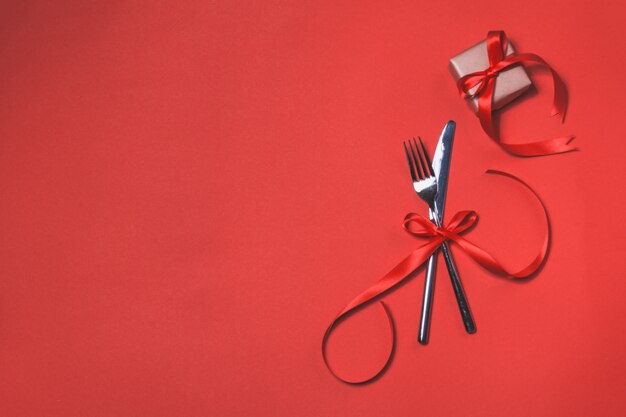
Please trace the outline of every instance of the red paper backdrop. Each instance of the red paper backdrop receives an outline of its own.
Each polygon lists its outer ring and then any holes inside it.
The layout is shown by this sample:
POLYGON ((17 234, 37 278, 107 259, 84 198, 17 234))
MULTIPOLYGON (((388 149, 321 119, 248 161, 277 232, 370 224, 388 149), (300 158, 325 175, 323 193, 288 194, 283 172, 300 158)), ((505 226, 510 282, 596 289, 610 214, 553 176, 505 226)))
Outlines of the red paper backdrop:
MULTIPOLYGON (((622 2, 546 1, 291 2, 121 1, 93 2, 75 1, 2 1, 0 15, 0 416, 410 416, 554 416, 623 415, 626 405, 625 266, 623 167, 624 27, 622 2), (350 387, 333 379, 321 361, 320 344, 325 327, 344 304, 388 270, 420 243, 399 228, 405 212, 426 210, 412 191, 400 141, 419 133, 431 148, 448 118, 458 121, 447 213, 475 208, 482 218, 468 238, 489 249, 511 268, 525 265, 542 240, 541 212, 531 196, 512 181, 482 174, 489 167, 519 175, 541 194, 551 215, 553 238, 548 262, 538 277, 520 284, 492 277, 456 249, 455 256, 479 330, 472 337, 464 332, 443 262, 439 268, 430 345, 423 347, 416 340, 424 271, 386 297, 395 317, 398 335, 395 359, 385 375, 370 386, 350 387), (512 158, 488 139, 458 94, 446 67, 449 57, 481 39, 489 29, 505 29, 519 51, 536 53, 547 59, 569 85, 570 105, 565 126, 548 117, 552 94, 549 76, 540 71, 532 74, 538 91, 506 109, 500 120, 504 137, 513 141, 575 133, 581 152, 533 159, 512 158)), ((328 353, 339 371, 354 377, 366 375, 382 362, 389 342, 384 315, 373 305, 343 324, 332 337, 328 353)))

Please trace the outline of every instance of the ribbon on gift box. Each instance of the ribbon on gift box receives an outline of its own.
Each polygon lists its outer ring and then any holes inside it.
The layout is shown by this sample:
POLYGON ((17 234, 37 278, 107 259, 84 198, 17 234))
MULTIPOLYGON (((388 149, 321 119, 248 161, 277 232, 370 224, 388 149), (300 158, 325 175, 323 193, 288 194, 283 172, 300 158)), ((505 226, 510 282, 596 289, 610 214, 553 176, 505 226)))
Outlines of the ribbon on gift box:
POLYGON ((537 66, 548 69, 552 76, 554 87, 554 97, 550 116, 560 114, 562 123, 565 117, 566 101, 566 94, 565 85, 556 72, 549 66, 547 62, 537 55, 529 53, 513 53, 507 56, 507 37, 503 31, 489 31, 486 42, 489 62, 489 67, 484 70, 468 74, 460 78, 457 82, 458 90, 463 98, 478 98, 478 116, 483 130, 504 149, 513 155, 526 157, 547 155, 568 152, 577 149, 568 143, 575 137, 572 135, 528 143, 509 144, 501 142, 499 135, 494 126, 492 118, 492 105, 495 80, 500 72, 516 65, 537 66), (473 93, 469 91, 478 86, 473 93))
POLYGON ((345 319, 352 313, 402 282, 431 256, 443 242, 448 241, 455 243, 476 262, 484 268, 500 276, 510 278, 525 278, 536 272, 545 260, 550 239, 549 217, 546 208, 537 193, 527 184, 516 176, 502 171, 488 170, 487 173, 504 176, 512 179, 523 185, 536 197, 544 213, 546 222, 546 232, 541 248, 530 264, 516 272, 510 272, 488 252, 467 240, 460 235, 471 227, 478 219, 477 213, 473 211, 461 211, 454 215, 449 224, 443 227, 439 228, 424 216, 414 213, 410 213, 404 218, 403 227, 408 233, 418 237, 427 239, 426 243, 416 249, 377 282, 357 296, 344 307, 330 324, 324 334, 322 342, 322 356, 327 368, 340 381, 350 384, 361 384, 371 381, 381 375, 390 363, 395 342, 395 330, 390 310, 384 302, 379 301, 388 319, 392 342, 387 359, 375 374, 363 380, 350 380, 341 377, 331 368, 326 352, 328 338, 339 322, 345 319))

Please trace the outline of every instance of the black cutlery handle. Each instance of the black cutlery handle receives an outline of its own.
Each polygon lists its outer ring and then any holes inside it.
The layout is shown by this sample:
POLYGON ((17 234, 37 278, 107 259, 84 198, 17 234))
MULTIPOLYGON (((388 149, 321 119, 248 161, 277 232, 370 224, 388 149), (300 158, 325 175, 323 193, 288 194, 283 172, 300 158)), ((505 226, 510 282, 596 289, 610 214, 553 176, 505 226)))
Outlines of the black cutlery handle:
POLYGON ((448 246, 446 241, 442 245, 442 250, 450 277, 459 308, 461 313, 463 322, 467 333, 472 334, 476 332, 476 326, 470 310, 468 302, 465 294, 457 271, 448 246))

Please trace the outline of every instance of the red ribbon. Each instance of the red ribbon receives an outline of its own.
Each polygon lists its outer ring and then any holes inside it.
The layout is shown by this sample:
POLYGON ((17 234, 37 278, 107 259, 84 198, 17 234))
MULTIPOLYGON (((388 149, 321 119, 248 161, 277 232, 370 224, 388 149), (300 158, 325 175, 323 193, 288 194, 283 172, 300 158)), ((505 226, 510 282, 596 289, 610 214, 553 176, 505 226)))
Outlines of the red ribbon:
POLYGON ((516 272, 510 272, 506 269, 489 253, 460 236, 477 221, 478 215, 473 211, 462 211, 454 215, 449 224, 441 228, 437 227, 426 218, 418 214, 410 213, 404 218, 403 225, 405 231, 415 236, 428 239, 426 243, 416 249, 389 272, 370 287, 357 296, 345 306, 326 329, 322 342, 322 357, 331 374, 341 381, 350 384, 361 384, 371 381, 383 373, 392 359, 392 354, 395 343, 395 330, 390 310, 384 302, 380 301, 388 320, 391 333, 392 344, 387 359, 381 368, 373 375, 363 380, 349 380, 341 377, 334 372, 327 358, 326 349, 328 338, 338 323, 360 307, 378 297, 399 284, 428 259, 444 241, 454 242, 482 267, 500 276, 511 278, 525 278, 536 272, 544 261, 547 252, 550 237, 548 213, 543 203, 538 195, 530 186, 520 179, 510 174, 494 170, 488 170, 487 173, 501 175, 512 179, 522 184, 537 198, 543 210, 546 221, 546 232, 543 243, 539 252, 529 265, 516 272))
POLYGON ((509 144, 501 142, 499 136, 494 127, 492 117, 492 105, 495 80, 500 72, 517 65, 539 66, 548 69, 552 76, 554 87, 554 98, 551 111, 551 116, 561 114, 561 122, 563 122, 566 106, 566 100, 565 85, 556 72, 538 55, 527 53, 506 55, 508 39, 503 31, 489 31, 487 38, 487 47, 489 62, 489 67, 485 70, 472 73, 461 77, 456 83, 462 98, 469 98, 478 97, 478 116, 484 131, 505 150, 514 155, 521 156, 540 156, 568 152, 577 149, 568 144, 574 137, 573 135, 529 143, 509 144), (474 93, 469 91, 478 86, 474 93))

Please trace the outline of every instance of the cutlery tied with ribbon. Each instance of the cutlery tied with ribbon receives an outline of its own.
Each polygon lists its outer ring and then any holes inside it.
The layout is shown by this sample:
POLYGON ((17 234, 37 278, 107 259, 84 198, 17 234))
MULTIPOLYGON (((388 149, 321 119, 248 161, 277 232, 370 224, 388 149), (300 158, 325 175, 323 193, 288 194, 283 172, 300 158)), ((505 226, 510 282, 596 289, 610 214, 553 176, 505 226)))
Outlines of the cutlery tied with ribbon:
POLYGON ((392 353, 395 342, 395 330, 390 310, 384 302, 379 301, 388 319, 392 342, 390 351, 385 362, 374 375, 362 380, 350 380, 342 377, 335 373, 330 364, 326 354, 326 348, 329 337, 338 324, 361 307, 379 297, 405 280, 420 266, 425 263, 434 252, 445 242, 454 243, 480 265, 498 276, 516 279, 525 278, 537 272, 546 257, 550 239, 549 217, 546 208, 538 194, 527 184, 516 176, 505 172, 494 170, 487 170, 487 174, 495 174, 510 178, 521 184, 535 196, 541 207, 546 220, 546 230, 542 245, 534 259, 526 266, 518 271, 512 272, 508 270, 488 252, 472 243, 462 236, 478 219, 477 213, 470 210, 457 212, 448 224, 438 227, 426 217, 415 213, 410 213, 405 216, 403 226, 406 232, 417 237, 426 239, 425 243, 413 251, 389 272, 347 304, 332 321, 325 331, 322 341, 322 356, 327 368, 340 381, 350 384, 361 384, 371 381, 383 373, 392 359, 392 353))

